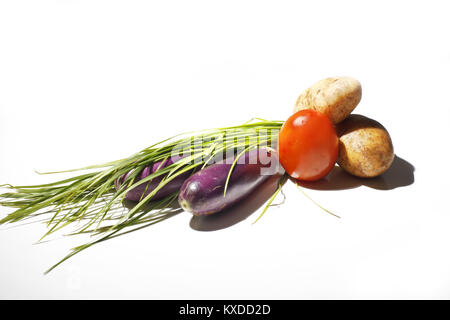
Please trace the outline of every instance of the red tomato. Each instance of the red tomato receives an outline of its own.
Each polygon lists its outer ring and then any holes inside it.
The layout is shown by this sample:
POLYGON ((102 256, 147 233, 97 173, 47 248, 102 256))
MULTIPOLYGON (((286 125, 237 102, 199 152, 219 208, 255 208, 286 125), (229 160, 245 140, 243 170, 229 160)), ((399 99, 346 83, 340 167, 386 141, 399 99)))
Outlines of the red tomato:
POLYGON ((279 160, 283 167, 290 176, 296 179, 310 181, 319 180, 328 174, 334 166, 338 155, 339 140, 333 125, 327 116, 319 112, 312 110, 306 109, 297 112, 288 118, 281 128, 278 139, 278 150, 279 160))

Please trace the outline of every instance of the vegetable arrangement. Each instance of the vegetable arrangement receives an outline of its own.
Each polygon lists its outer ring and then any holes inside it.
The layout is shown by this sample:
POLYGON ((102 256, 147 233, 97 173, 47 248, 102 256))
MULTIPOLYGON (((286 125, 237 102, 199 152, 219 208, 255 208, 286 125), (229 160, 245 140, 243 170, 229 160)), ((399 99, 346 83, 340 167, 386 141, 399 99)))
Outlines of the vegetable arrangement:
POLYGON ((347 172, 358 177, 370 178, 381 174, 389 168, 395 158, 391 138, 385 128, 377 122, 360 115, 350 115, 361 99, 361 84, 354 78, 342 77, 324 79, 314 84, 299 96, 294 109, 294 114, 285 121, 270 121, 257 118, 241 125, 181 134, 159 142, 127 158, 73 170, 45 173, 50 174, 73 172, 81 172, 69 178, 41 185, 21 186, 3 185, 9 191, 0 195, 0 205, 16 209, 0 220, 0 224, 31 220, 44 222, 48 229, 40 240, 68 226, 75 227, 69 235, 88 234, 96 237, 92 241, 74 248, 69 254, 50 268, 48 272, 75 254, 97 243, 155 224, 173 216, 180 211, 179 206, 186 211, 198 216, 210 215, 239 204, 242 199, 248 197, 270 177, 279 175, 278 188, 268 201, 258 219, 262 216, 289 177, 293 180, 317 181, 323 178, 333 169, 336 163, 347 172))

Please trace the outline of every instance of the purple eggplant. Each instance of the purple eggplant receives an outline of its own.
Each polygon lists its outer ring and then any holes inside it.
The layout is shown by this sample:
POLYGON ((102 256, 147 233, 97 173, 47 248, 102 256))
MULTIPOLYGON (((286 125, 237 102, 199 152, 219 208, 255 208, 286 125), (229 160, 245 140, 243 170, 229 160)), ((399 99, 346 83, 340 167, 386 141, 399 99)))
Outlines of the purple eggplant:
MULTIPOLYGON (((165 175, 161 175, 154 178, 150 181, 137 186, 126 193, 125 199, 132 201, 139 201, 152 192, 156 188, 165 175)), ((183 183, 192 173, 188 171, 177 176, 177 177, 170 181, 158 191, 154 195, 151 200, 157 200, 162 198, 179 190, 183 183)), ((133 183, 137 182, 153 173, 174 163, 172 159, 166 159, 166 160, 157 162, 144 168, 135 178, 133 183)), ((116 189, 118 190, 128 177, 132 174, 132 170, 116 180, 115 185, 116 189)))
POLYGON ((248 196, 271 176, 275 174, 279 174, 281 169, 276 153, 261 148, 252 150, 239 157, 228 182, 227 189, 224 195, 225 184, 234 159, 228 159, 224 161, 213 164, 195 173, 184 182, 180 190, 178 200, 181 207, 185 210, 197 216, 209 215, 223 210, 232 206, 244 198, 248 196))

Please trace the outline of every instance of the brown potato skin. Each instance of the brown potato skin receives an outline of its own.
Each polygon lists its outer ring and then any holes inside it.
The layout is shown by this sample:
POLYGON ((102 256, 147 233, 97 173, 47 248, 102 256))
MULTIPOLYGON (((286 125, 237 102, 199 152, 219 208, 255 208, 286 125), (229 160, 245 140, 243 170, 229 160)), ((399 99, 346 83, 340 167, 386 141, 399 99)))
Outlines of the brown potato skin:
POLYGON ((394 150, 391 138, 388 132, 379 122, 361 115, 352 114, 345 120, 337 125, 336 128, 339 138, 339 154, 337 162, 341 168, 352 175, 364 178, 370 178, 378 176, 385 172, 391 165, 395 157, 394 150))
POLYGON ((335 77, 320 80, 304 91, 297 99, 294 109, 294 113, 303 109, 312 109, 323 113, 329 117, 333 124, 336 124, 342 121, 349 116, 361 100, 362 91, 360 82, 354 78, 348 77, 335 77))

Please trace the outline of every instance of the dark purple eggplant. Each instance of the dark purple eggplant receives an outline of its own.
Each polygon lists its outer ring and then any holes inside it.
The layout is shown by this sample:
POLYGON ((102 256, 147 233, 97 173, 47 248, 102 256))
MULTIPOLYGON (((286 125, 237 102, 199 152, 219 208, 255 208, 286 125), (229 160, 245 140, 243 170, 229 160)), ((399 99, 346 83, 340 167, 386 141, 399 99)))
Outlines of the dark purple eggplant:
MULTIPOLYGON (((132 201, 139 201, 152 192, 156 188, 163 178, 164 174, 154 178, 150 181, 137 186, 126 193, 125 199, 132 201)), ((151 200, 157 200, 162 198, 179 190, 183 183, 189 176, 192 172, 188 172, 181 174, 169 182, 158 191, 154 195, 151 200)), ((166 160, 157 162, 144 168, 135 178, 133 183, 137 182, 153 173, 174 163, 172 159, 166 159, 166 160)), ((132 173, 132 171, 130 171, 117 180, 115 184, 116 189, 118 189, 132 173)))
POLYGON ((271 176, 280 173, 280 166, 275 152, 271 152, 265 149, 261 148, 248 151, 240 157, 234 167, 230 177, 225 195, 224 192, 226 181, 234 159, 228 159, 224 161, 213 164, 195 173, 184 182, 180 190, 178 200, 181 207, 186 211, 198 216, 209 215, 223 210, 232 206, 244 198, 248 196, 271 176))

